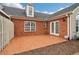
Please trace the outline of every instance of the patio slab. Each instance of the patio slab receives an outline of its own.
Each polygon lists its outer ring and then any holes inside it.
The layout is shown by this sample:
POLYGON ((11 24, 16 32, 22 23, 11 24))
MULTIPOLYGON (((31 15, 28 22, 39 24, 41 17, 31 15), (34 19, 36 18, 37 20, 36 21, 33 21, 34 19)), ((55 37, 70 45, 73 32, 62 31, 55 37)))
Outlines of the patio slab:
POLYGON ((10 43, 6 46, 2 52, 0 52, 1 55, 10 55, 20 53, 26 51, 32 50, 35 49, 40 48, 54 44, 56 44, 67 41, 68 40, 66 40, 62 38, 49 35, 38 35, 34 36, 28 36, 16 37, 12 39, 10 43))

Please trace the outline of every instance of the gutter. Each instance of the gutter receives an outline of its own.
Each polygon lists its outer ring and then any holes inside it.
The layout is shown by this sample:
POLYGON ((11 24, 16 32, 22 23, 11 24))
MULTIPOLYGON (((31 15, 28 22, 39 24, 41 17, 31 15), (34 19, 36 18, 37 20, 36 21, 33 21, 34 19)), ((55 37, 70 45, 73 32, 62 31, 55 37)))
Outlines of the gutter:
POLYGON ((68 14, 71 14, 72 12, 73 11, 68 11, 70 12, 67 12, 54 16, 53 15, 51 19, 54 20, 52 19, 57 19, 68 16, 68 14))

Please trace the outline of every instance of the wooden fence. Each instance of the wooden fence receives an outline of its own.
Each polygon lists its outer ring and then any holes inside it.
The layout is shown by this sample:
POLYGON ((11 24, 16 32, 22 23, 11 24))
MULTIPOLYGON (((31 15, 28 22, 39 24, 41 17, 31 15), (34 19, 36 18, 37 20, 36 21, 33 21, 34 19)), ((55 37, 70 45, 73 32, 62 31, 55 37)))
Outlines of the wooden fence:
POLYGON ((0 49, 1 49, 7 45, 14 36, 14 26, 13 22, 9 19, 1 15, 0 16, 0 25, 1 23, 0 28, 0 49))

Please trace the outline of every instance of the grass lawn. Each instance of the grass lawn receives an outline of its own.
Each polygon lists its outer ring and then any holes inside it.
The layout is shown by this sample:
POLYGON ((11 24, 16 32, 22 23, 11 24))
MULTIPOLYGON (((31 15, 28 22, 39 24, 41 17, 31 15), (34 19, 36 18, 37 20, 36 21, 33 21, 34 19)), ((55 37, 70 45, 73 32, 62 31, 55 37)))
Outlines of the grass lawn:
POLYGON ((27 52, 26 51, 21 53, 15 54, 18 55, 71 55, 76 53, 79 52, 79 40, 71 40, 73 41, 68 41, 61 43, 53 45, 52 45, 45 47, 37 49, 31 50, 27 52))

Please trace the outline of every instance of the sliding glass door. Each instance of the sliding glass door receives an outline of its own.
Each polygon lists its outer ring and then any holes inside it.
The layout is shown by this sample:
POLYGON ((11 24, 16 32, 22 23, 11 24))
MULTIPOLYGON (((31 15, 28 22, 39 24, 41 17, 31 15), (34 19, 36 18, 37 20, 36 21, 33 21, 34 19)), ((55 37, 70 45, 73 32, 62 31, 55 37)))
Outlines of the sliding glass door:
POLYGON ((59 35, 59 21, 54 21, 50 23, 50 34, 57 35, 59 35))

